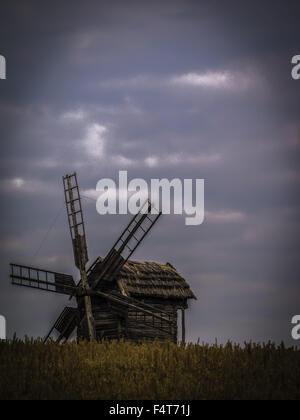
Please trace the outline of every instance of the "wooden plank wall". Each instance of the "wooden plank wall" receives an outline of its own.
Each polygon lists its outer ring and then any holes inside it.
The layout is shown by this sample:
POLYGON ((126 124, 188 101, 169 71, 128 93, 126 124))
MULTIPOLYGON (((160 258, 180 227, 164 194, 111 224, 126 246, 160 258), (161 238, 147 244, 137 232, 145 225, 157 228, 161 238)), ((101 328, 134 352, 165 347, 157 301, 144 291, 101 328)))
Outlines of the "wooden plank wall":
MULTIPOLYGON (((162 320, 154 318, 149 315, 131 309, 129 310, 117 304, 112 304, 103 299, 97 297, 92 299, 92 307, 95 323, 97 338, 99 340, 104 338, 109 340, 122 338, 135 341, 153 340, 156 338, 163 341, 170 340, 177 344, 178 334, 177 322, 178 324, 177 310, 183 307, 183 303, 170 300, 150 299, 143 299, 144 302, 150 304, 158 309, 168 313, 173 323, 172 325, 162 320)), ((87 331, 85 331, 87 327, 83 324, 78 330, 78 337, 82 338, 86 337, 87 331)))

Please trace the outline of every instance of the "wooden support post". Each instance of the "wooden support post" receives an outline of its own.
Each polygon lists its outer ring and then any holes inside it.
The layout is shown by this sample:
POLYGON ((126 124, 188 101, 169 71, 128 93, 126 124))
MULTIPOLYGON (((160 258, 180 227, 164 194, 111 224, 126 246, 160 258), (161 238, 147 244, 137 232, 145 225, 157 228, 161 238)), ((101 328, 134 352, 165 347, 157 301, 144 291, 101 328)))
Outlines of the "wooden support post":
POLYGON ((119 341, 122 337, 122 330, 121 321, 119 318, 117 324, 117 329, 118 339, 119 341))
POLYGON ((127 312, 125 322, 125 337, 127 340, 128 336, 128 318, 129 314, 128 316, 128 310, 127 312))
POLYGON ((185 333, 185 309, 181 309, 182 313, 182 344, 186 345, 185 344, 186 340, 185 333))

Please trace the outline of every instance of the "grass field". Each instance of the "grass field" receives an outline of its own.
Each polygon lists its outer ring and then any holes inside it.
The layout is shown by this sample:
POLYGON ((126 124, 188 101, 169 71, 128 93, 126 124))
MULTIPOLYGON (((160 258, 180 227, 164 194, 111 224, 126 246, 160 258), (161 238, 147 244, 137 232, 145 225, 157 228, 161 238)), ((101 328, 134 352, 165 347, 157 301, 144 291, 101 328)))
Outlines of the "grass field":
POLYGON ((288 349, 283 346, 277 347, 273 344, 262 345, 248 344, 242 347, 230 343, 225 346, 192 344, 185 346, 177 346, 171 343, 161 344, 156 342, 152 343, 136 344, 126 342, 78 343, 68 343, 60 346, 53 343, 44 345, 39 341, 25 341, 14 340, 10 342, 0 342, 0 399, 155 399, 164 400, 183 399, 187 400, 202 399, 300 399, 300 351, 292 348, 288 349))

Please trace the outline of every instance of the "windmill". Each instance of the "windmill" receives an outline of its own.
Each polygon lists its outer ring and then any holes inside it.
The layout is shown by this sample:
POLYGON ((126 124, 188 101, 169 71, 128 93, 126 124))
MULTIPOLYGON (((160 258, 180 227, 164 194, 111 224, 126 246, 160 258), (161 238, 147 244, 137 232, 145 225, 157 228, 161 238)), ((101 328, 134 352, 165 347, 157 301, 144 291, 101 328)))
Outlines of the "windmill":
MULTIPOLYGON (((184 321, 184 311, 187 307, 187 299, 196 298, 185 281, 170 264, 164 265, 153 263, 141 263, 129 261, 133 254, 160 218, 162 212, 152 212, 152 204, 148 199, 140 210, 133 218, 103 260, 100 256, 87 271, 86 267, 89 260, 80 192, 76 173, 62 177, 69 228, 73 247, 75 265, 80 273, 80 280, 76 285, 73 276, 52 271, 16 264, 11 264, 11 274, 12 284, 66 295, 71 299, 75 298, 77 302, 77 307, 65 307, 45 338, 45 343, 55 331, 58 335, 57 342, 68 340, 77 327, 77 337, 92 341, 103 338, 118 338, 123 337, 135 340, 159 338, 177 341, 177 310, 181 308, 184 321), (153 285, 153 279, 161 284, 161 288, 153 285), (136 290, 143 290, 142 294, 136 290), (163 301, 159 294, 163 294, 163 301)), ((185 329, 184 324, 182 328, 184 341, 185 329)))

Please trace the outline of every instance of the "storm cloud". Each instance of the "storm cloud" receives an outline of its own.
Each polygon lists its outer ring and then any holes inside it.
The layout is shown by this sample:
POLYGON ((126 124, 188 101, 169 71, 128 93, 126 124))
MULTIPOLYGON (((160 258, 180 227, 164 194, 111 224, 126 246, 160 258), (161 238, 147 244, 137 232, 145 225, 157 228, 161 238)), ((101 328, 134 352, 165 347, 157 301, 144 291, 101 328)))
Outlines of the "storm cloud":
POLYGON ((300 135, 299 108, 300 82, 291 78, 291 57, 300 53, 299 2, 265 1, 131 1, 41 2, 30 0, 21 3, 13 0, 1 7, 1 33, 0 52, 7 60, 7 80, 0 80, 1 165, 0 170, 1 219, 0 243, 1 259, 0 313, 6 316, 9 335, 43 336, 67 300, 63 297, 11 286, 9 280, 9 262, 39 266, 76 275, 64 206, 61 176, 77 170, 82 191, 90 259, 105 255, 130 216, 98 216, 93 198, 97 182, 101 178, 117 179, 119 170, 127 170, 130 178, 204 178, 206 187, 205 196, 206 217, 203 226, 187 227, 180 216, 164 216, 138 251, 134 258, 172 263, 189 282, 198 299, 191 303, 187 319, 188 340, 219 341, 272 340, 295 344, 290 337, 292 316, 300 312, 299 257, 300 246, 299 199, 300 174, 299 169, 300 135))

